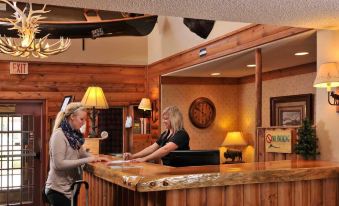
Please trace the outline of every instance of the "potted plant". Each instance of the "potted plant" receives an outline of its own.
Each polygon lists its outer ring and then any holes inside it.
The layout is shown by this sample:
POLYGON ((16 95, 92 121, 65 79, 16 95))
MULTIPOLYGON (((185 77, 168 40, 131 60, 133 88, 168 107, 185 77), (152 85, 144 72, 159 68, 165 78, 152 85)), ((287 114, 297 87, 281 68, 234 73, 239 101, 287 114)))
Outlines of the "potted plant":
POLYGON ((304 119, 300 128, 298 129, 297 133, 299 138, 297 140, 295 146, 295 153, 301 155, 305 160, 310 159, 315 159, 318 154, 319 156, 320 152, 318 151, 318 147, 317 143, 318 139, 316 136, 315 129, 313 128, 309 119, 304 119))

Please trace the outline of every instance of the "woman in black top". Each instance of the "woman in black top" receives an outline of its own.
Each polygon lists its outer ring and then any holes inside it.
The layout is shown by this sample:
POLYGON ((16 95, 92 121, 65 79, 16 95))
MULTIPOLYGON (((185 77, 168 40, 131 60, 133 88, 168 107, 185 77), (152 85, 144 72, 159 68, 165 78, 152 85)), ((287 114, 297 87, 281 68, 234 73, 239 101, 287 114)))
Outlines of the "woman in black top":
POLYGON ((133 162, 143 162, 160 158, 162 158, 164 164, 166 164, 166 157, 171 151, 178 150, 189 150, 189 137, 188 133, 184 130, 182 113, 180 111, 177 106, 171 106, 166 108, 165 108, 162 114, 163 123, 166 130, 161 134, 159 138, 155 143, 139 152, 135 154, 128 153, 124 153, 123 157, 126 160, 130 160, 133 162))

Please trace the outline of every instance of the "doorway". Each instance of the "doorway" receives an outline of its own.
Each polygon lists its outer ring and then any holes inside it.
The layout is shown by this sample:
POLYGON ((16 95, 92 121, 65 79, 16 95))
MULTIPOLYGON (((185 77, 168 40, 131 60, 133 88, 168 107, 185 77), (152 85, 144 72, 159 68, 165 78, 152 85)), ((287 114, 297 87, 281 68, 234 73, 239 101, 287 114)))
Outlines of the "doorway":
POLYGON ((107 139, 101 141, 100 144, 100 154, 104 154, 121 153, 123 152, 123 108, 121 107, 116 107, 107 109, 100 111, 98 119, 99 131, 107 131, 109 135, 107 139))
POLYGON ((43 138, 42 138, 45 133, 43 117, 44 111, 44 101, 17 100, 19 101, 0 101, 1 108, 0 117, 0 205, 32 205, 36 206, 40 205, 40 194, 41 182, 43 181, 42 162, 41 158, 43 138))

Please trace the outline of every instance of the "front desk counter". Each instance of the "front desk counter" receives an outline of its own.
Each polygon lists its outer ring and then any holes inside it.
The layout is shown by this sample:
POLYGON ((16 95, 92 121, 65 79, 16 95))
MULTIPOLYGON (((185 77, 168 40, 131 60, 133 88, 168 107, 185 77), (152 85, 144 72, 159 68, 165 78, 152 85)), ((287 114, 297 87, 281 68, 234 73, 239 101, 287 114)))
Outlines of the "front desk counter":
MULTIPOLYGON (((338 188, 339 163, 322 161, 284 160, 280 161, 235 164, 229 165, 224 164, 220 165, 185 167, 178 168, 149 163, 119 163, 108 166, 103 163, 86 164, 84 174, 84 179, 89 182, 89 206, 126 206, 139 205, 155 206, 169 205, 184 206, 188 205, 197 206, 201 205, 208 206, 252 206, 277 205, 286 206, 293 205, 297 206, 318 205, 339 205, 338 199, 339 195, 338 188)), ((79 205, 85 205, 84 190, 81 190, 79 205)), ((113 160, 117 159, 109 157, 113 160)))

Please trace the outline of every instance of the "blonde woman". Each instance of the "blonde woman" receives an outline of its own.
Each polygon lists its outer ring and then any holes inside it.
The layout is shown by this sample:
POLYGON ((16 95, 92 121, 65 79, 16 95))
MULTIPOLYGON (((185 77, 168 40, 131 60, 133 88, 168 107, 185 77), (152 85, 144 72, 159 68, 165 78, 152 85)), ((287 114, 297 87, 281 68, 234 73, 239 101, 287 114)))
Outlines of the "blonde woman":
POLYGON ((166 156, 172 151, 177 150, 189 150, 189 137, 188 133, 184 129, 182 112, 181 114, 180 110, 175 106, 171 106, 166 108, 165 108, 162 114, 162 119, 165 129, 165 131, 161 134, 159 138, 155 143, 141 151, 135 154, 128 153, 124 153, 123 157, 126 160, 130 160, 133 162, 144 162, 161 158, 164 165, 168 165, 168 160, 166 156))
POLYGON ((50 166, 45 192, 50 203, 55 206, 66 206, 71 205, 71 192, 70 187, 73 182, 82 179, 80 166, 86 163, 99 161, 107 159, 93 156, 85 151, 82 146, 84 143, 84 139, 79 129, 85 123, 87 116, 87 109, 80 103, 75 102, 69 104, 64 111, 60 111, 57 116, 49 144, 50 166))

